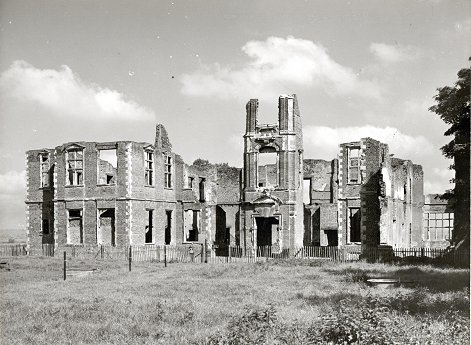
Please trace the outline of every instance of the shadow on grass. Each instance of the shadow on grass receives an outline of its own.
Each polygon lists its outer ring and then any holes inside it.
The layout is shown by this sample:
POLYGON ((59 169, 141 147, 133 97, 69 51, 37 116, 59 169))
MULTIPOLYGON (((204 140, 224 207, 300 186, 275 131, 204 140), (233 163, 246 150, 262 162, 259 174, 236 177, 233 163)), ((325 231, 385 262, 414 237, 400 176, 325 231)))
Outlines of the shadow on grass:
POLYGON ((379 308, 385 308, 402 313, 406 313, 412 315, 441 315, 450 311, 454 310, 463 315, 469 314, 469 300, 464 294, 450 299, 434 299, 426 289, 418 289, 411 293, 394 292, 394 290, 390 290, 388 295, 380 297, 376 296, 364 296, 347 292, 336 293, 326 296, 310 295, 312 296, 304 296, 298 293, 296 297, 302 299, 309 305, 317 306, 322 305, 338 306, 340 304, 347 302, 353 309, 358 308, 366 308, 372 310, 379 308))
POLYGON ((322 268, 324 272, 335 275, 341 275, 345 276, 345 281, 350 282, 365 282, 370 278, 394 278, 404 282, 408 282, 407 287, 418 288, 425 288, 431 292, 446 292, 461 291, 469 287, 470 281, 469 270, 439 269, 423 267, 414 267, 384 270, 372 268, 358 268, 348 267, 344 269, 334 268, 322 268))

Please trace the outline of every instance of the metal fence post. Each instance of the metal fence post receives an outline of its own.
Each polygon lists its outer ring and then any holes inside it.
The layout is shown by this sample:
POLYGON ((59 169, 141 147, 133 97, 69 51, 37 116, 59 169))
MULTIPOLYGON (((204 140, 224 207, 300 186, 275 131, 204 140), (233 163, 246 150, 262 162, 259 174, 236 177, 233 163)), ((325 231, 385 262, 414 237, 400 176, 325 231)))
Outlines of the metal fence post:
POLYGON ((129 262, 129 272, 131 272, 132 266, 132 247, 133 246, 129 245, 129 256, 128 254, 129 262))
POLYGON ((63 277, 64 281, 66 280, 67 264, 66 250, 65 252, 64 250, 63 257, 63 277))
POLYGON ((203 255, 204 251, 204 245, 205 244, 201 243, 201 250, 200 255, 201 259, 201 263, 204 263, 204 259, 203 255))

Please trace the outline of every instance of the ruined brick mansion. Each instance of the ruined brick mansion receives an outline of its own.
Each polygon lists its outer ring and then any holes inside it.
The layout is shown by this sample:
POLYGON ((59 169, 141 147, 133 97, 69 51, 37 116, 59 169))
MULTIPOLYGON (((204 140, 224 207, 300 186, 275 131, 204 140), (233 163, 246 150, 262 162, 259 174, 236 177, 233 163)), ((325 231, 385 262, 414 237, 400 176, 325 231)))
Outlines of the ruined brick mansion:
POLYGON ((284 249, 306 245, 327 246, 363 245, 367 246, 390 245, 396 247, 430 246, 448 237, 452 227, 452 213, 424 211, 423 168, 407 160, 395 158, 389 153, 387 144, 368 138, 340 145, 337 158, 330 161, 304 158, 301 117, 295 94, 279 97, 278 124, 258 124, 258 100, 252 99, 247 103, 244 142, 244 165, 242 169, 222 164, 211 164, 204 160, 197 160, 191 165, 185 164, 179 155, 173 152, 169 137, 163 125, 157 125, 155 143, 122 141, 114 142, 70 142, 52 149, 31 150, 27 152, 27 236, 29 246, 39 246, 43 243, 51 243, 57 246, 92 244, 123 245, 205 243, 213 249, 235 244, 246 249, 269 245, 284 249), (438 234, 438 213, 442 222, 438 234))

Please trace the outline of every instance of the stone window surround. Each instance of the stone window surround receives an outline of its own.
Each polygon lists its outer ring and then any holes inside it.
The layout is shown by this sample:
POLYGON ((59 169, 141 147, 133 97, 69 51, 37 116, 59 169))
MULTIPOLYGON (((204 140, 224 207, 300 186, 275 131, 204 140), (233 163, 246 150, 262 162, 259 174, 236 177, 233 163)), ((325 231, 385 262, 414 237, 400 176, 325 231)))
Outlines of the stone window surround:
POLYGON ((80 187, 84 185, 84 162, 85 148, 73 146, 66 149, 66 187, 80 187), (73 167, 69 169, 69 162, 73 162, 73 167), (71 183, 69 174, 72 172, 72 183, 71 183), (82 154, 81 155, 80 159, 78 159, 78 153, 82 154), (73 153, 72 159, 69 157, 73 153))

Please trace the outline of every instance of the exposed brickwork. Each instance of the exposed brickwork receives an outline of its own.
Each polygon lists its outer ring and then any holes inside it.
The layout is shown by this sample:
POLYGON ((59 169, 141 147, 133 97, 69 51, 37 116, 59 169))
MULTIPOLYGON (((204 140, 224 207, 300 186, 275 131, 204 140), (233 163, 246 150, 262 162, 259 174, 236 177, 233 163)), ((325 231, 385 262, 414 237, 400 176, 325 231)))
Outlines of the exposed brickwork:
MULTIPOLYGON (((376 246, 382 244, 401 246, 435 245, 423 234, 423 172, 421 166, 390 156, 387 145, 370 138, 340 145, 338 158, 330 161, 303 158, 301 117, 295 94, 279 97, 278 123, 274 124, 258 124, 258 100, 252 98, 247 105, 246 132, 244 136, 244 168, 240 169, 199 159, 189 166, 174 152, 168 134, 163 125, 157 124, 154 144, 127 141, 107 142, 69 142, 52 149, 31 150, 26 153, 26 174, 27 190, 26 209, 28 246, 39 246, 43 243, 53 243, 57 246, 91 244, 141 245, 145 243, 170 244, 190 242, 207 243, 208 247, 218 250, 227 245, 240 245, 250 252, 255 245, 274 245, 281 249, 310 245, 351 245, 376 246), (116 153, 116 168, 99 153, 104 150, 116 153), (265 153, 274 154, 277 162, 262 164, 261 156, 265 153), (49 165, 49 180, 44 180, 44 161, 49 165), (352 233, 352 223, 357 227, 358 233, 352 233)), ((426 208, 429 213, 439 207, 429 202, 426 208)))

